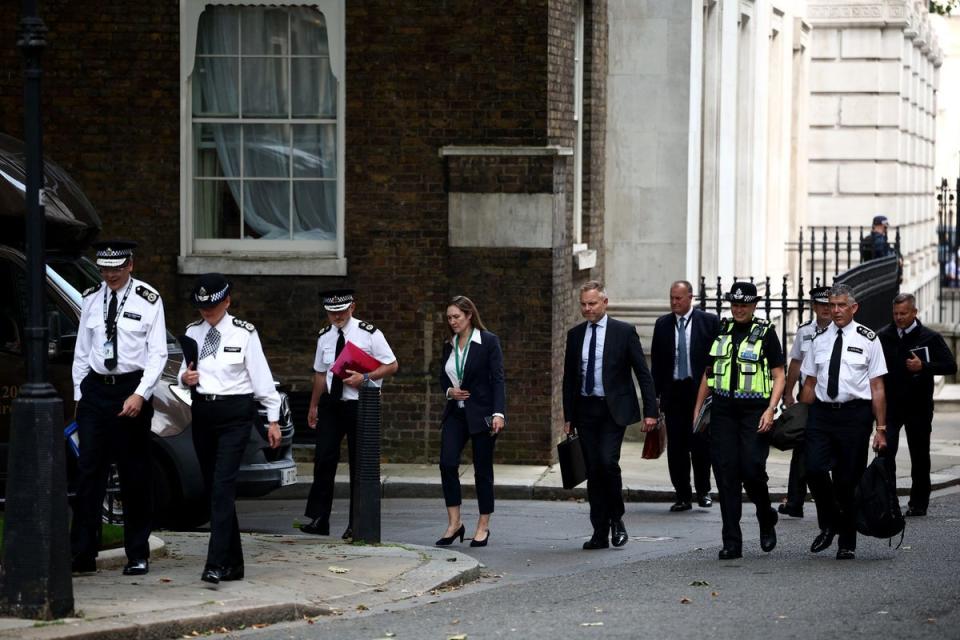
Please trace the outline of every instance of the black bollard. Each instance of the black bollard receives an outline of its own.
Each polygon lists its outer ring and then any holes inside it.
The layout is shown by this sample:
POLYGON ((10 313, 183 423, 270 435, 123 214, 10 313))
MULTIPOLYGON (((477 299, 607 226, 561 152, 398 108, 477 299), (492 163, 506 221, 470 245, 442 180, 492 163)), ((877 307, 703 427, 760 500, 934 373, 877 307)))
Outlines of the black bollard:
POLYGON ((380 388, 368 381, 359 389, 359 399, 357 425, 356 468, 353 489, 353 540, 369 543, 379 543, 381 539, 381 515, 380 504, 381 494, 380 471, 381 400, 380 388))

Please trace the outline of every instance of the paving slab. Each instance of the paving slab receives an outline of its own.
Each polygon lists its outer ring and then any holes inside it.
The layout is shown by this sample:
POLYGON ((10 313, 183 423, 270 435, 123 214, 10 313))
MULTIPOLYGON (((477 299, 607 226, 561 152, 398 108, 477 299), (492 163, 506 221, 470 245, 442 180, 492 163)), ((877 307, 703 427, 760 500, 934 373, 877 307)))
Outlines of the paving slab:
POLYGON ((40 640, 58 638, 111 639, 137 639, 168 638, 225 629, 234 630, 250 626, 324 615, 418 597, 445 586, 467 582, 479 576, 480 564, 472 558, 452 550, 404 544, 362 545, 322 541, 303 535, 242 534, 246 565, 244 580, 212 586, 200 581, 209 535, 204 533, 163 532, 167 557, 152 557, 150 574, 129 578, 116 569, 99 570, 97 574, 73 578, 76 617, 47 623, 0 617, 0 638, 25 638, 40 640))

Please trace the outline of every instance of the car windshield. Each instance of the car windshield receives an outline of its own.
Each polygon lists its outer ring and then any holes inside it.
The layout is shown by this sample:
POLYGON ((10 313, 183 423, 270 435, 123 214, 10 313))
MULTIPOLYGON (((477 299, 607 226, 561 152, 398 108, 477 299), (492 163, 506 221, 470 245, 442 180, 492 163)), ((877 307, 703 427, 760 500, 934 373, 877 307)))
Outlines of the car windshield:
MULTIPOLYGON (((102 280, 95 264, 85 257, 50 255, 47 258, 47 274, 71 299, 71 300, 79 309, 82 305, 82 292, 91 287, 97 286, 102 280)), ((176 339, 168 330, 167 337, 168 352, 179 353, 180 349, 176 339)))

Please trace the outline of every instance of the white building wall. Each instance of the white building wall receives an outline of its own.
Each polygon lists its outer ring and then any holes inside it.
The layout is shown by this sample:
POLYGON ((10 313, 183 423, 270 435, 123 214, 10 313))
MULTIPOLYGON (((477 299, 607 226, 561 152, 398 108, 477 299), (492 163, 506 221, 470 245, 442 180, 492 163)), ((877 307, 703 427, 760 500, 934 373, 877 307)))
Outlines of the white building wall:
POLYGON ((943 17, 931 15, 931 20, 943 51, 943 63, 938 75, 943 81, 939 84, 936 96, 936 158, 934 175, 938 183, 943 178, 947 178, 951 188, 955 188, 957 179, 960 175, 960 16, 943 17))
POLYGON ((921 311, 931 311, 936 302, 936 213, 933 205, 936 71, 941 55, 931 30, 925 2, 913 0, 808 0, 807 17, 813 29, 811 47, 808 211, 806 224, 869 226, 873 215, 886 214, 900 233, 904 267, 903 291, 916 292, 921 311))

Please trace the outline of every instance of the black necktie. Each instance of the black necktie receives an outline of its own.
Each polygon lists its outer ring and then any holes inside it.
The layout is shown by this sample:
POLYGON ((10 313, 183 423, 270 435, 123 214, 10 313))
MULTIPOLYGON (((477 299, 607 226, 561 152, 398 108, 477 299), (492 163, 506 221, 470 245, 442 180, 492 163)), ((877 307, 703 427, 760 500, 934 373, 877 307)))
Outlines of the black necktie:
POLYGON ((118 345, 116 321, 118 303, 116 291, 111 291, 111 298, 109 303, 108 312, 106 323, 106 334, 107 340, 113 344, 113 358, 105 358, 104 364, 108 370, 112 370, 116 368, 118 360, 118 345))
MULTIPOLYGON (((335 375, 331 384, 331 389, 330 393, 333 398, 338 400, 342 398, 343 388, 343 382, 341 378, 335 375)), ((345 339, 342 328, 338 328, 338 339, 336 345, 335 358, 341 354, 345 344, 345 339)))
POLYGON ((588 358, 585 379, 585 391, 586 395, 591 395, 594 389, 595 383, 595 355, 597 338, 596 335, 597 324, 591 324, 591 336, 588 348, 588 358))
POLYGON ((832 399, 837 397, 839 390, 839 375, 842 352, 843 335, 842 331, 838 331, 833 348, 828 373, 827 395, 832 399))

